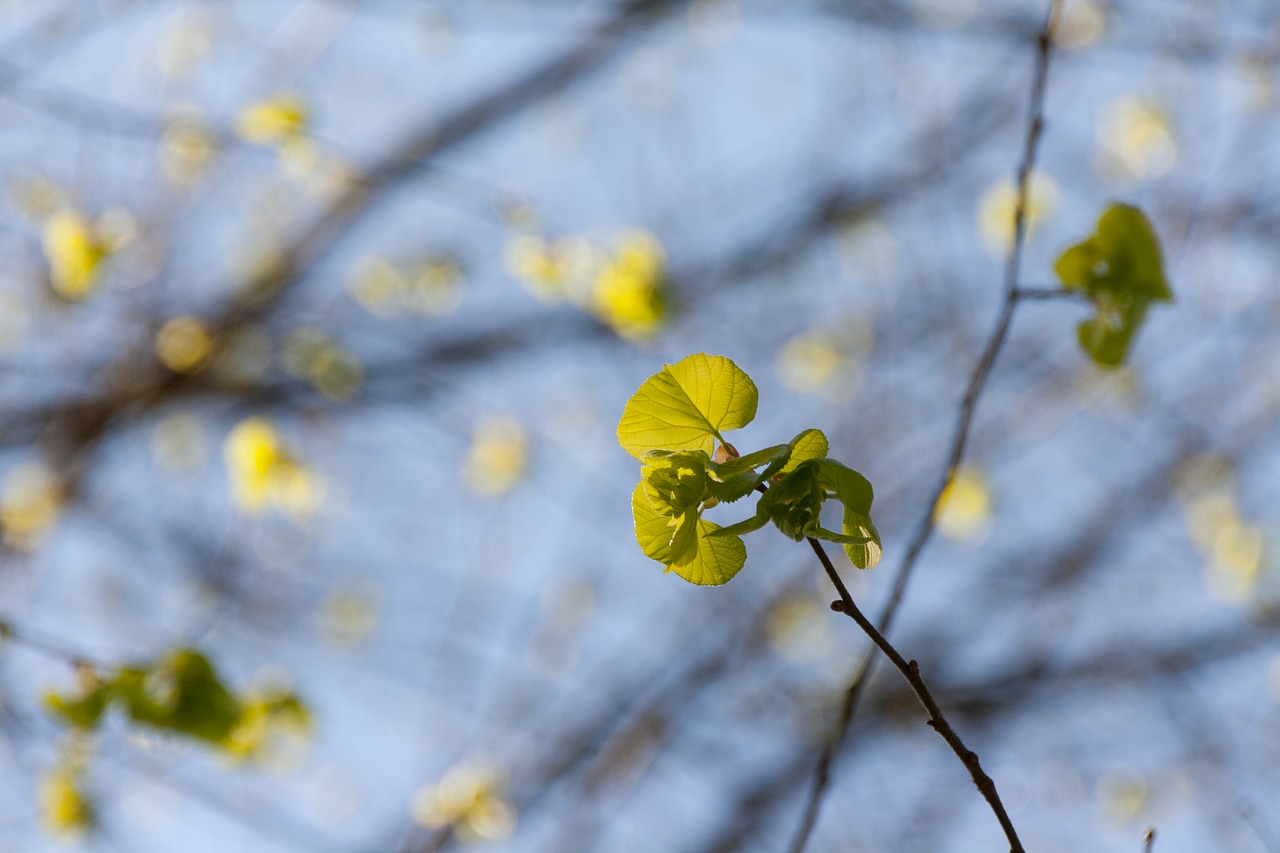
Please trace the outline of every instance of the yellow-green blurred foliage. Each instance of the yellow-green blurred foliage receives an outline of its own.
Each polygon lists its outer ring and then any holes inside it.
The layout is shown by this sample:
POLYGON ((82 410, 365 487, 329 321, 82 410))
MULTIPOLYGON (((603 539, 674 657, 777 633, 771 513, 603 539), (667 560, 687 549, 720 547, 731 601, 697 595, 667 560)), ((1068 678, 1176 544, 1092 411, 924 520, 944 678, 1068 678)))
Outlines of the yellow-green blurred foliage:
POLYGON ((32 550, 42 542, 56 523, 63 500, 63 488, 56 474, 48 467, 39 463, 26 463, 11 469, 6 476, 0 498, 0 523, 5 545, 20 550, 32 550))
POLYGON ((1180 466, 1175 478, 1175 490, 1184 507, 1190 538, 1206 561, 1207 581, 1212 592, 1226 601, 1243 604, 1253 598, 1265 565, 1265 537, 1260 526, 1244 519, 1235 496, 1234 477, 1230 465, 1226 460, 1209 456, 1196 456, 1180 466))
POLYGON ((511 241, 506 252, 507 269, 533 294, 546 301, 568 301, 587 311, 613 329, 619 336, 632 340, 644 340, 658 333, 667 319, 670 303, 666 256, 659 241, 649 232, 636 229, 619 234, 611 248, 599 246, 582 237, 565 237, 550 242, 528 235, 518 236, 511 241))
POLYGON ((429 828, 451 827, 461 841, 468 842, 501 840, 509 837, 514 831, 516 819, 514 808, 502 795, 503 780, 500 772, 483 762, 473 761, 449 769, 437 784, 424 787, 415 794, 410 805, 411 816, 419 825, 429 828))
POLYGON ((316 511, 323 497, 323 484, 319 476, 308 469, 285 445, 281 436, 271 422, 263 418, 256 417, 243 420, 232 429, 224 444, 224 457, 231 483, 233 502, 243 513, 253 516, 262 515, 272 507, 294 517, 305 517, 316 511))
POLYGON ((178 373, 191 373, 201 367, 211 352, 213 345, 213 338, 204 323, 198 318, 191 315, 182 315, 166 321, 157 332, 154 342, 154 350, 159 361, 166 367, 178 373))
POLYGON ((957 469, 953 478, 941 495, 935 508, 934 521, 939 531, 949 538, 960 540, 981 540, 990 532, 992 508, 992 498, 991 489, 986 477, 979 468, 969 465, 964 465, 957 469))
POLYGON ((82 784, 81 774, 73 767, 60 766, 46 772, 38 781, 37 798, 43 823, 50 833, 58 837, 71 838, 83 835, 92 829, 95 819, 92 804, 82 784))
POLYGON ((510 491, 524 475, 528 461, 528 440, 522 423, 511 418, 495 417, 478 423, 473 433, 471 445, 463 462, 461 475, 463 483, 475 493, 487 496, 497 496, 510 491))

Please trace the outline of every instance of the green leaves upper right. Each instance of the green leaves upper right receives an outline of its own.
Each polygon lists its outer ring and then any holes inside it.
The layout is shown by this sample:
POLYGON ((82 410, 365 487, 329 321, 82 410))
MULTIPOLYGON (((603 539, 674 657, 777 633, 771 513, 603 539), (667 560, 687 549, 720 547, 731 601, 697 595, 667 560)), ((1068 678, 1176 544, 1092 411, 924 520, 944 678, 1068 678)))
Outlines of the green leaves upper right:
POLYGON ((1174 301, 1165 274, 1158 239, 1147 217, 1136 207, 1115 202, 1099 218, 1095 234, 1064 252, 1054 266, 1065 288, 1083 290, 1096 307, 1095 317, 1078 324, 1078 338, 1081 346, 1097 364, 1110 367, 1121 365, 1152 301, 1174 301))

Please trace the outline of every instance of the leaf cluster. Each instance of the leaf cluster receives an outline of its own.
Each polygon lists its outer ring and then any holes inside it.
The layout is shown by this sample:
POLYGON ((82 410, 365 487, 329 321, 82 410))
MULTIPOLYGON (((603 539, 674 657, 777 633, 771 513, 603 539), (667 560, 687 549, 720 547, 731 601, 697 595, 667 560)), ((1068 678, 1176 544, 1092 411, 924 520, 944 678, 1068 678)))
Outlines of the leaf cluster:
POLYGON ((1131 341, 1144 320, 1149 305, 1155 301, 1172 302, 1173 295, 1165 275, 1158 239, 1150 222, 1139 208, 1116 202, 1109 206, 1099 218, 1095 234, 1064 252, 1055 263, 1055 271, 1067 289, 1083 291, 1096 308, 1094 317, 1080 323, 1077 330, 1080 346, 1097 364, 1108 367, 1119 366, 1126 357, 1131 341))
POLYGON ((729 581, 744 565, 747 553, 741 537, 770 523, 796 541, 808 537, 841 543, 854 566, 871 569, 881 558, 880 537, 870 517, 873 489, 863 475, 827 457, 828 441, 819 429, 804 430, 789 442, 742 455, 723 437, 723 432, 743 427, 755 418, 759 394, 750 377, 726 357, 694 354, 650 377, 628 401, 618 427, 619 444, 641 462, 641 480, 631 496, 636 538, 643 552, 690 583, 715 586, 729 581), (734 503, 754 493, 761 493, 753 516, 724 528, 702 517, 703 511, 721 503, 734 503), (845 509, 840 533, 822 527, 821 506, 834 497, 845 509))
POLYGON ((206 656, 193 649, 178 649, 150 663, 120 668, 108 674, 87 671, 82 689, 72 697, 53 693, 45 700, 50 711, 65 723, 79 730, 96 730, 110 707, 118 708, 135 724, 207 743, 235 755, 250 755, 262 742, 266 722, 285 722, 306 726, 309 716, 304 704, 292 693, 277 692, 260 695, 238 695, 226 686, 206 656))

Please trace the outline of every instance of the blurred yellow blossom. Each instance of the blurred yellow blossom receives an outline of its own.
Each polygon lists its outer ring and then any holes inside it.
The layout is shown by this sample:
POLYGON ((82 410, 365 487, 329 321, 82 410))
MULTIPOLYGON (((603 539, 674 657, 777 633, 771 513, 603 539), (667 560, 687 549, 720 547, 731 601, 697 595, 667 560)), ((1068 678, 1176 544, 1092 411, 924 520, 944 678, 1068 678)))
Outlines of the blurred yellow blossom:
POLYGON ((597 274, 589 306, 591 311, 624 338, 641 339, 650 337, 660 330, 667 314, 666 259, 660 243, 651 233, 634 229, 618 237, 614 253, 597 274))
POLYGON ((645 230, 632 230, 619 235, 611 252, 582 237, 562 237, 550 242, 531 235, 517 236, 507 247, 505 258, 507 269, 534 295, 546 301, 568 301, 589 312, 625 338, 636 340, 650 337, 658 331, 666 318, 668 301, 665 254, 658 240, 645 230))
POLYGON ((1063 4, 1062 12, 1053 33, 1055 43, 1064 50, 1080 50, 1095 43, 1105 34, 1107 9, 1100 0, 1068 0, 1063 4))
POLYGON ((495 418, 480 423, 474 431, 472 443, 462 465, 462 479, 465 485, 477 494, 489 496, 501 495, 511 490, 525 472, 528 454, 527 439, 523 426, 516 420, 505 418, 495 418))
POLYGON ((215 140, 197 113, 185 111, 170 117, 166 120, 159 148, 161 169, 169 180, 180 185, 191 185, 206 174, 216 152, 215 140))
POLYGON ((443 316, 456 308, 461 298, 461 269, 454 259, 443 256, 433 256, 405 265, 397 265, 383 258, 367 258, 356 268, 348 281, 348 291, 351 297, 372 313, 387 319, 402 309, 423 316, 443 316))
POLYGON ((1096 795, 1106 817, 1118 823, 1123 823, 1136 819, 1149 804, 1149 787, 1147 781, 1140 774, 1127 770, 1114 770, 1103 775, 1097 782, 1096 795))
POLYGON ((185 15, 164 27, 160 34, 155 47, 155 57, 157 69, 161 75, 173 79, 185 78, 198 63, 207 57, 212 47, 212 39, 208 22, 191 15, 185 15))
POLYGON ((810 597, 790 596, 780 601, 770 610, 766 625, 766 632, 771 646, 775 653, 791 662, 801 664, 819 660, 831 651, 833 646, 829 618, 829 609, 821 606, 810 597))
POLYGON ((584 298, 591 277, 603 262, 603 252, 584 238, 576 237, 563 237, 550 242, 528 234, 514 237, 507 247, 504 260, 508 271, 535 296, 546 301, 570 300, 579 302, 584 298))
POLYGON ((835 335, 816 331, 808 331, 795 335, 783 344, 777 356, 777 369, 784 385, 798 392, 813 393, 829 390, 840 377, 851 369, 856 369, 856 362, 844 351, 835 335))
POLYGON ((224 458, 230 476, 233 500, 239 509, 249 515, 260 515, 272 507, 296 517, 308 516, 317 509, 322 498, 323 488, 320 478, 310 471, 285 448, 282 438, 271 423, 264 418, 254 417, 240 422, 229 434, 224 445, 224 458))
POLYGON ((428 828, 451 827, 463 842, 487 840, 501 840, 509 837, 515 829, 516 812, 501 794, 502 781, 499 772, 481 762, 470 762, 450 769, 437 784, 420 789, 414 796, 410 805, 410 812, 415 823, 428 828))
POLYGON ((213 343, 212 337, 202 321, 191 315, 182 315, 166 321, 158 331, 154 343, 154 348, 158 359, 169 369, 179 373, 190 373, 201 367, 211 351, 213 343))
POLYGON ((47 771, 39 781, 37 796, 43 822, 49 831, 58 836, 73 837, 82 835, 92 828, 94 821, 93 808, 81 785, 79 776, 73 769, 62 767, 47 771))
POLYGON ((299 95, 291 93, 282 93, 267 99, 256 101, 243 108, 236 118, 236 132, 243 139, 251 143, 270 146, 281 146, 305 136, 309 123, 309 112, 306 104, 299 95))
POLYGON ((32 550, 42 542, 56 522, 63 499, 63 490, 54 472, 43 464, 31 463, 13 468, 5 478, 3 491, 0 495, 0 525, 6 545, 21 550, 32 550))
POLYGON ((1265 538, 1261 527, 1243 520, 1235 496, 1234 478, 1229 462, 1219 457, 1203 455, 1194 457, 1181 465, 1174 476, 1175 492, 1184 503, 1190 539, 1207 560, 1207 581, 1211 591, 1225 601, 1244 604, 1253 594, 1264 568, 1265 538))
MULTIPOLYGON (((978 225, 983 240, 988 250, 995 255, 1002 255, 1012 248, 1015 230, 1014 220, 1018 197, 1016 184, 1008 178, 995 182, 983 195, 978 206, 978 225)), ((1057 205, 1059 192, 1056 182, 1047 175, 1037 171, 1031 174, 1028 185, 1025 219, 1026 231, 1028 238, 1038 225, 1051 215, 1057 205)))
POLYGON ((1132 97, 1121 97, 1110 103, 1103 111, 1098 130, 1101 159, 1099 163, 1100 170, 1109 177, 1147 179, 1160 177, 1171 171, 1177 160, 1177 145, 1165 114, 1154 105, 1132 97))
POLYGON ((66 209, 53 214, 45 223, 43 238, 44 251, 50 268, 50 282, 55 291, 67 299, 78 300, 90 295, 98 281, 101 263, 108 253, 107 246, 83 215, 73 210, 66 209))
POLYGON ((152 437, 152 453, 157 463, 171 472, 183 472, 192 470, 204 460, 207 452, 207 445, 204 428, 196 417, 189 413, 182 412, 168 415, 156 424, 152 437))
POLYGON ((294 331, 284 343, 283 359, 286 370, 296 377, 309 380, 318 391, 328 398, 337 401, 349 399, 357 392, 363 383, 363 366, 354 354, 336 344, 316 329, 305 327, 294 331))
POLYGON ((952 539, 969 540, 981 538, 989 531, 991 518, 991 491, 985 475, 977 468, 965 465, 960 467, 940 497, 934 512, 935 524, 942 533, 952 539))
POLYGON ((326 641, 333 645, 341 647, 355 647, 364 642, 378 624, 378 601, 376 588, 369 584, 341 586, 330 592, 323 602, 319 616, 319 632, 326 641))
POLYGON ((21 178, 13 182, 8 189, 13 197, 13 203, 22 215, 32 222, 42 222, 68 205, 66 194, 56 183, 41 175, 37 174, 21 178))

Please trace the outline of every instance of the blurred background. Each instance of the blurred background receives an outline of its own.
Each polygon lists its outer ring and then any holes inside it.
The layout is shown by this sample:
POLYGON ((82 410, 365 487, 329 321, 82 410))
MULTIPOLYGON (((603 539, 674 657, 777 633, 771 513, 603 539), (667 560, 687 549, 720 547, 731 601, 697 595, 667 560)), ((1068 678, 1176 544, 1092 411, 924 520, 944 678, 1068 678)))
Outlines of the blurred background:
MULTIPOLYGON (((734 442, 745 453, 817 426, 832 439, 831 453, 872 480, 886 559, 872 572, 845 571, 857 600, 876 613, 941 473, 961 396, 997 312, 1043 0, 473 0, 467 3, 354 0, 8 0, 0 4, 0 529, 0 851, 786 851, 816 764, 867 640, 828 604, 833 594, 808 548, 765 531, 749 538, 747 567, 725 588, 694 588, 643 557, 633 537, 629 500, 639 472, 613 436, 624 402, 646 377, 693 351, 729 355, 757 381, 761 414, 734 442), (116 707, 94 734, 76 733, 49 711, 46 694, 83 695, 124 665, 154 662, 183 647, 205 653, 226 689, 263 712, 217 744, 138 725, 116 707), (288 714, 259 700, 294 695, 288 714)), ((1022 285, 1056 287, 1052 263, 1114 199, 1141 206, 1161 237, 1176 304, 1154 306, 1124 369, 1100 370, 1080 352, 1074 333, 1088 306, 1057 299, 1022 303, 978 410, 966 466, 948 494, 892 635, 996 782, 1030 851, 1139 851, 1152 825, 1158 851, 1280 851, 1280 614, 1275 556, 1280 495, 1280 298, 1280 14, 1272 0, 1066 0, 1052 60, 1022 285)), ((987 851, 1007 848, 994 817, 894 671, 877 674, 837 760, 809 851, 987 851)))

